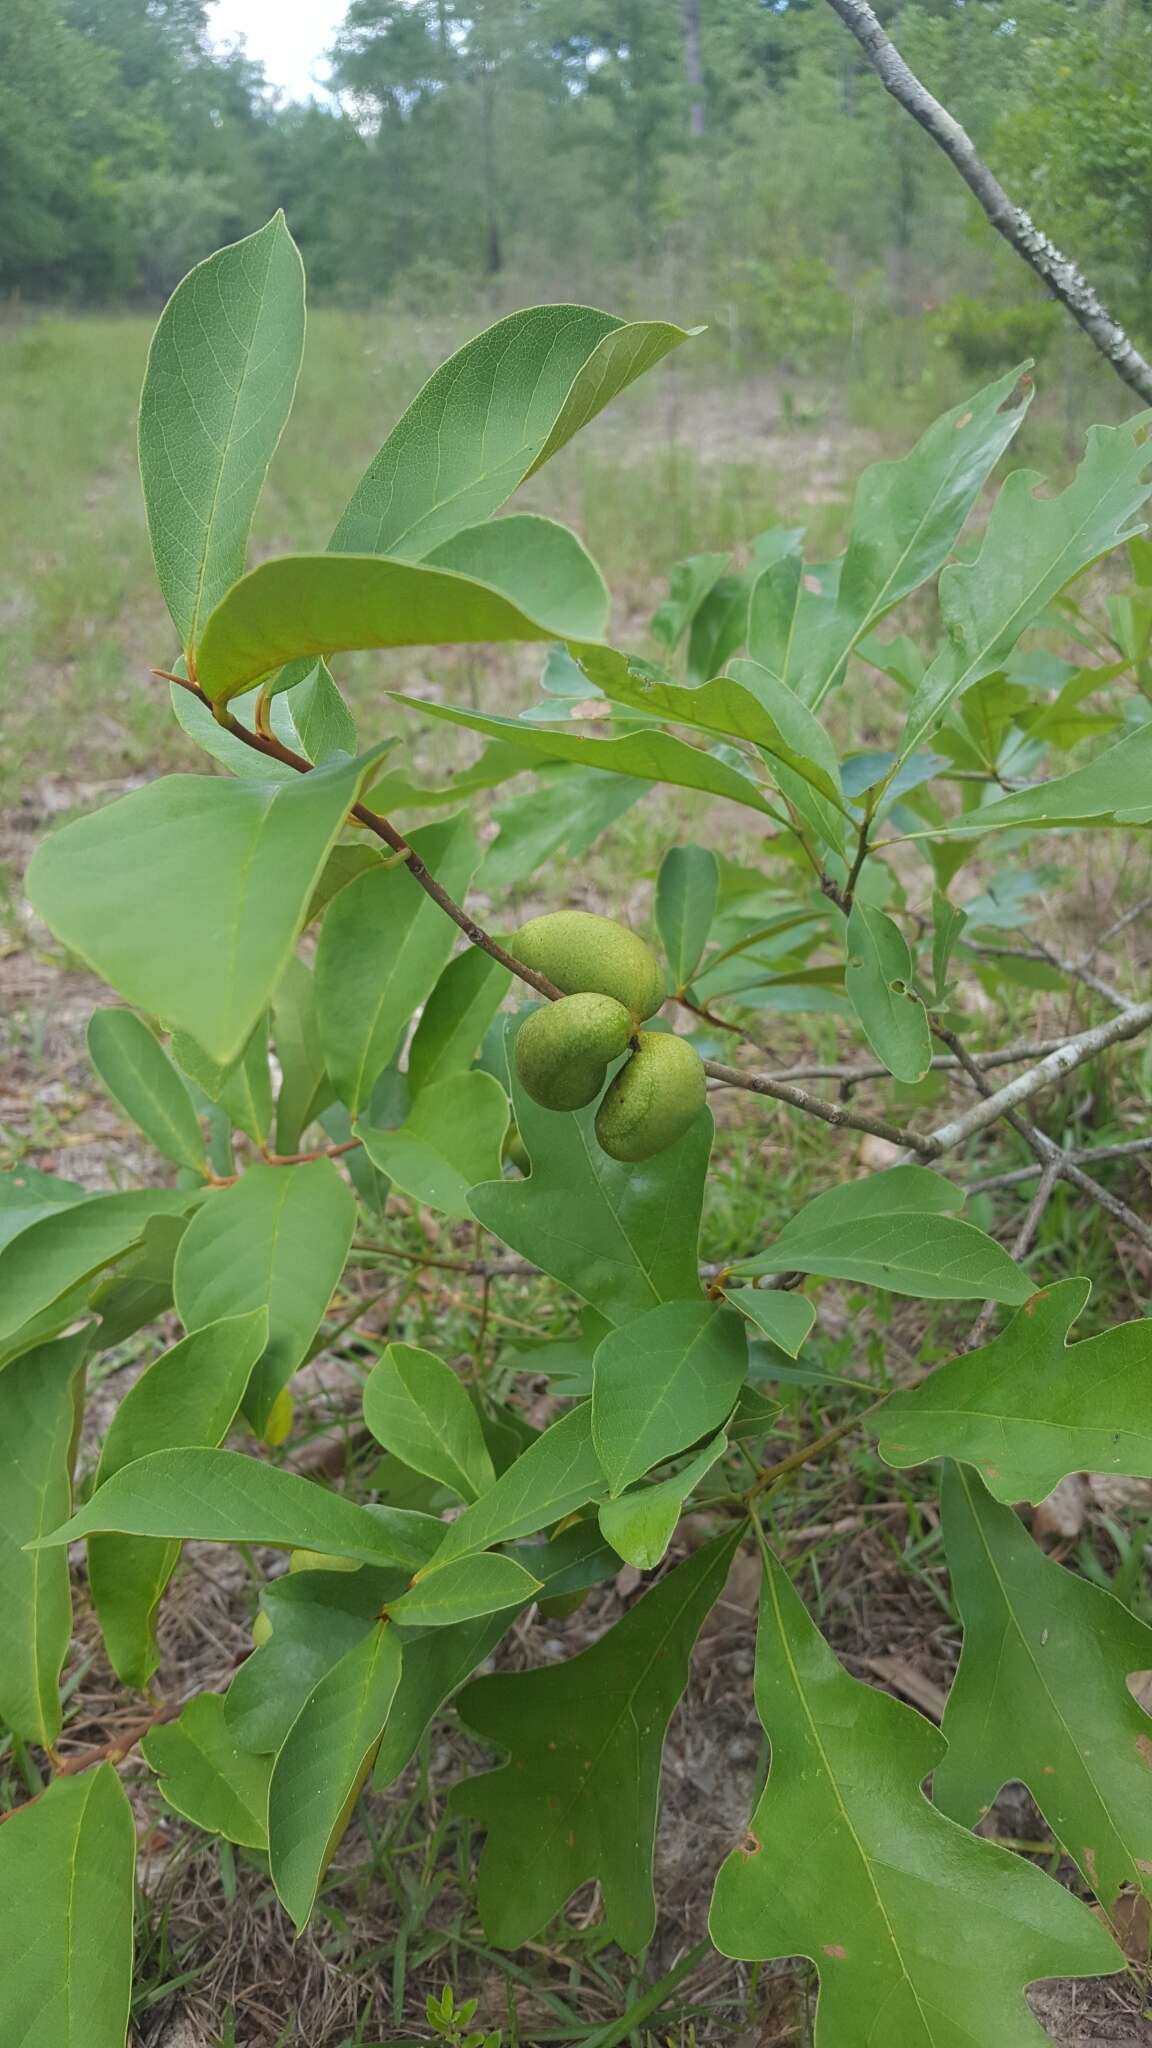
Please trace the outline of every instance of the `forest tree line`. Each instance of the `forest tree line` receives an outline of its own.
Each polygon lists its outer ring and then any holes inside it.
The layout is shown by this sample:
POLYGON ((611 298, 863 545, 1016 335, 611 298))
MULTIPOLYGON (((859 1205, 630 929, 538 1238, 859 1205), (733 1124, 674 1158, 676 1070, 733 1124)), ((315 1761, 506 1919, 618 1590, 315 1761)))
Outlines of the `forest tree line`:
MULTIPOLYGON (((823 0, 353 0, 332 52, 332 103, 286 103, 241 48, 214 48, 201 0, 5 0, 0 23, 0 294, 24 302, 112 303, 161 298, 195 259, 255 227, 281 204, 305 257, 313 295, 358 305, 390 293, 430 307, 508 275, 576 295, 606 296, 624 310, 630 282, 670 268, 677 306, 723 307, 728 330, 771 348, 781 333, 798 349, 841 330, 861 292, 897 300, 982 290, 994 264, 1028 316, 1029 284, 998 251, 951 169, 885 92, 823 0)), ((1082 263, 1139 333, 1152 329, 1152 0, 914 0, 882 15, 910 62, 963 122, 1009 189, 1082 263)))

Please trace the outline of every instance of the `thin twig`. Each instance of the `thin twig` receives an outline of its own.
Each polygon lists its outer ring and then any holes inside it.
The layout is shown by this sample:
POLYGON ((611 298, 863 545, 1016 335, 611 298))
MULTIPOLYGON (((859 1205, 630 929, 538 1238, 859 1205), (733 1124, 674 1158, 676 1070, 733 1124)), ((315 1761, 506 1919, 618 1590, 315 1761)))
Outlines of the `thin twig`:
MULTIPOLYGON (((1079 1167, 1152 1152, 1152 1136, 1108 1145, 1078 1149, 1066 1157, 1067 1164, 1079 1167)), ((993 1192, 1015 1185, 1032 1178, 1044 1170, 1044 1164, 1039 1158, 1019 1168, 969 1183, 967 1187, 968 1194, 993 1192)))
POLYGON ((860 45, 886 90, 919 124, 946 155, 974 195, 992 225, 1038 275, 1122 378, 1148 404, 1152 404, 1152 368, 1101 302, 1077 266, 1040 231, 1025 210, 1016 205, 978 155, 967 132, 919 80, 892 43, 867 0, 829 0, 832 7, 860 45))
MULTIPOLYGON (((782 1069, 773 1077, 780 1081, 839 1080, 851 1085, 874 1079, 892 1080, 891 1070, 879 1062, 864 1065, 845 1063, 799 1065, 782 1069)), ((974 1056, 976 1064, 984 1069, 1020 1063, 1043 1057, 1069 1043, 1068 1033, 1059 1037, 1007 1047, 974 1056)), ((934 1056, 930 1063, 932 1071, 957 1071, 962 1063, 952 1054, 934 1056)))
MULTIPOLYGON (((936 1128, 916 1149, 922 1151, 931 1146, 930 1156, 937 1156, 966 1142, 971 1136, 1008 1114, 1042 1088, 1057 1081, 1109 1047, 1138 1035, 1152 1024, 1152 1002, 1144 1002, 1066 1041, 1064 1045, 993 1094, 982 1088, 981 1100, 955 1119, 936 1128)), ((936 1035, 959 1056, 965 1069, 979 1086, 984 1078, 979 1067, 969 1059, 950 1033, 941 1030, 936 1035)))
MULTIPOLYGON (((999 1112, 1045 1166, 1054 1164, 1059 1175, 1090 1196, 1113 1217, 1133 1233, 1147 1248, 1152 1249, 1152 1229, 1129 1207, 1069 1159, 1051 1139, 1020 1115, 1016 1107, 1002 1107, 999 1112)), ((998 1096, 990 1094, 988 1082, 969 1057, 955 1034, 937 1026, 937 1034, 961 1059, 983 1098, 983 1107, 988 1108, 1008 1094, 1009 1090, 1001 1090, 998 1096)), ((1113 1027, 1131 1022, 1132 1012, 1112 1020, 1113 1027)), ((1094 1034, 1086 1033, 1084 1039, 1092 1038, 1094 1034)))
POLYGON ((875 1136, 928 1157, 935 1157, 938 1148, 933 1140, 882 1118, 851 1110, 842 1104, 829 1102, 793 1085, 769 1076, 749 1074, 715 1061, 704 1061, 706 1073, 724 1086, 737 1088, 783 1102, 832 1126, 852 1129, 875 1136))

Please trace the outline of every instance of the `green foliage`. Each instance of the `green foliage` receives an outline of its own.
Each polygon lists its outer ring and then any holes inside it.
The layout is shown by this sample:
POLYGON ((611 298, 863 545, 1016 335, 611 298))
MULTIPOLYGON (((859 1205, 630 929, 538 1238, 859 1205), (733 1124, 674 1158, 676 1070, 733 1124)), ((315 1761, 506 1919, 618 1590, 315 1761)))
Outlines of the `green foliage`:
MULTIPOLYGON (((125 1686, 148 1688, 158 1667, 157 1613, 188 1541, 282 1548, 290 1570, 261 1584, 251 1652, 221 1694, 158 1707, 143 1754, 173 1812, 261 1857, 296 1928, 308 1922, 364 1785, 392 1785, 458 1693, 462 1723, 510 1760, 453 1788, 451 1813, 480 1822, 479 1906, 490 1941, 532 1941, 586 1880, 600 1884, 603 1939, 642 1949, 656 1924, 651 1872, 663 1746, 700 1630, 764 1504, 794 1532, 789 1482, 859 1424, 892 1466, 944 1459, 945 1544, 965 1641, 942 1732, 844 1672, 767 1551, 755 1695, 772 1757, 749 1837, 720 1871, 711 1919, 717 1946, 744 1959, 808 1956, 821 1976, 817 2043, 1038 2040, 1021 1994, 1038 1975, 1109 1972, 1118 1955, 1100 1922, 1040 1870, 968 1831, 1007 1779, 1023 1780, 1106 1914, 1127 1886, 1148 1890, 1147 1719, 1125 1682, 1149 1661, 1149 1631, 1075 1568, 1043 1557, 1010 1509, 1079 1469, 1152 1477, 1147 1321, 1065 1339, 1087 1299, 1077 1230, 1036 1238, 1051 1175, 1007 1249, 945 1172, 806 1147, 800 1115, 942 1161, 974 1118, 925 1132, 919 1117, 957 1077, 933 1052, 933 1030, 952 1044, 973 975, 1004 1018, 1018 1134, 1041 1081, 1020 1041, 1033 991, 1076 989, 1116 1018, 1059 1058, 1135 1041, 1150 1013, 1084 965, 998 939, 1025 926, 1054 871, 1003 864, 1027 831, 1149 824, 1147 699, 1122 700, 1122 676, 1145 683, 1150 556, 1133 543, 1136 589, 1109 609, 1110 651, 1065 586, 1130 531, 1150 487, 1143 424, 1100 429, 1062 496, 1018 471, 995 497, 978 554, 948 562, 968 514, 1024 416, 1031 387, 1003 376, 860 481, 843 559, 805 563, 798 530, 774 525, 739 558, 696 554, 674 568, 651 633, 668 666, 603 643, 608 592, 579 542, 537 512, 493 515, 613 396, 685 334, 562 304, 511 316, 460 349, 402 415, 321 554, 287 554, 244 573, 248 529, 300 356, 298 259, 280 219, 192 275, 165 313, 148 371, 141 456, 159 574, 186 648, 176 715, 214 772, 160 779, 50 835, 31 864, 30 896, 57 939, 107 980, 123 1006, 98 1009, 88 1034, 96 1072, 178 1183, 100 1194, 22 1165, 0 1180, 0 1702, 11 1759, 8 1797, 58 1774, 0 1825, 0 2037, 42 2048, 122 2048, 128 2021, 133 1821, 108 1761, 58 1773, 71 1625, 67 1546, 81 1541, 108 1656, 125 1686), (551 637, 540 701, 518 717, 393 694, 488 741, 472 765, 421 781, 396 734, 357 754, 356 714, 318 654, 551 637), (564 903, 518 925, 508 892, 540 894, 648 793, 695 793, 684 836, 644 869, 666 970, 649 944, 625 826, 602 873, 633 925, 564 903), (363 1379, 342 1483, 300 1475, 293 1377, 331 1346, 363 1379), (469 1683, 515 1624, 517 1662, 591 1589, 612 1581, 591 1649, 469 1683), (823 1010, 835 1104, 790 1079, 772 1028, 788 1010, 823 1010), (874 628, 937 577, 945 635, 935 656, 874 628), (787 1134, 762 1158, 732 1106, 742 1084, 787 1134), (1018 1310, 1002 1334, 968 1351, 961 1303, 1018 1310), (844 753, 845 711, 867 692, 868 750, 844 753), (112 1412, 81 1432, 86 1365, 112 1412), (934 1305, 883 1334, 893 1295, 934 1305), (836 1404, 870 1383, 881 1399, 839 1418, 836 1404), (654 1578, 630 1607, 619 1562, 654 1578), (906 1385, 911 1347, 940 1368, 906 1385), (861 1343, 859 1287, 880 1297, 861 1343), (495 832, 475 812, 500 789, 495 832)), ((436 2031, 466 2041, 471 2013, 439 2000, 436 2031)), ((665 31, 645 0, 633 26, 651 51, 665 31)), ((618 47, 597 90, 610 95, 636 56, 618 47)), ((474 32, 454 17, 446 74, 474 32)))
POLYGON ((1152 1668, 1152 1631, 1109 1594, 1042 1555, 1013 1512, 995 1503, 972 1470, 948 1464, 942 1486, 948 1566, 965 1627, 964 1651, 942 1726, 950 1749, 932 1777, 934 1803, 963 1825, 973 1825, 1008 1777, 1025 1783, 1059 1839, 1104 1907, 1111 1907, 1124 1885, 1148 1892, 1152 1886, 1152 1849, 1147 1799, 1149 1719, 1126 1685, 1128 1673, 1152 1668))
POLYGON ((766 1553, 756 1664, 756 1707, 773 1749, 769 1782, 751 1818, 749 1836, 720 1869, 712 1904, 709 1930, 722 1953, 751 1959, 804 1954, 819 1970, 821 1988, 815 2039, 820 2048, 862 2048, 881 2024, 910 2045, 960 2039, 952 2015, 963 2013, 963 2030, 1017 2048, 1044 2038, 1024 2001, 1024 1987, 1042 1976, 1106 1974, 1117 1967, 1117 1950, 1083 1905, 1062 1893, 1047 1894, 1042 1873, 989 1842, 977 1840, 935 1811, 919 1788, 945 1751, 938 1732, 907 1706, 850 1678, 818 1633, 778 1561, 766 1553))
POLYGON ((1120 1325, 1071 1347, 1066 1335, 1088 1301, 1090 1282, 1068 1278, 1035 1294, 1000 1337, 967 1356, 954 1359, 918 1388, 893 1395, 883 1411, 881 1452, 894 1464, 907 1465, 929 1456, 955 1456, 976 1466, 997 1499, 1041 1501, 1066 1474, 1085 1469, 1152 1477, 1152 1392, 1148 1364, 1152 1339, 1152 1322, 1145 1320, 1120 1325))
POLYGON ((133 1875, 136 1843, 132 1810, 111 1764, 102 1764, 77 1778, 62 1778, 47 1788, 42 1798, 7 1817, 0 1834, 0 1933, 6 1955, 20 1964, 5 1969, 0 1987, 0 2035, 33 2048, 124 2048, 132 1986, 133 1875))
POLYGON ((700 1627, 722 1590, 735 1546, 734 1536, 724 1536, 702 1549, 649 1593, 595 1647, 555 1667, 482 1679, 463 1692, 459 1709, 467 1727, 511 1753, 511 1762, 498 1772, 468 1780, 453 1792, 453 1806, 486 1824, 488 1838, 479 1873, 479 1909, 489 1939, 512 1948, 539 1933, 580 1883, 595 1875, 603 1888, 605 1929, 626 1949, 639 1950, 650 1937, 656 1920, 651 1871, 662 1746, 669 1721, 687 1681, 689 1657, 700 1627))
POLYGON ((279 212, 262 230, 197 266, 177 289, 157 326, 149 357, 140 409, 140 466, 157 574, 186 655, 199 645, 203 623, 243 572, 250 523, 267 469, 291 407, 304 344, 304 273, 298 252, 279 212))

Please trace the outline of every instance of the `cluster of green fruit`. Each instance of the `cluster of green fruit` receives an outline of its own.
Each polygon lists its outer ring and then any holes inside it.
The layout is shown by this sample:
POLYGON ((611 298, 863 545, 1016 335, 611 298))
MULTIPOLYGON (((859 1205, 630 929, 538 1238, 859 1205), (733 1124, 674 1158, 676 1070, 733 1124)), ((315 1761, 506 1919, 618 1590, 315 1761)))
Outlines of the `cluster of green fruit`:
POLYGON ((639 1029, 664 1001, 663 980, 657 960, 643 940, 615 921, 584 912, 567 910, 528 921, 510 942, 517 958, 560 988, 564 996, 527 1016, 516 1038, 516 1064, 520 1082, 533 1101, 552 1111, 573 1111, 591 1104, 602 1091, 610 1063, 629 1055, 605 1092, 595 1119, 595 1134, 604 1152, 627 1164, 643 1161, 667 1149, 685 1133, 706 1100, 705 1068, 692 1045, 670 1033, 639 1029))

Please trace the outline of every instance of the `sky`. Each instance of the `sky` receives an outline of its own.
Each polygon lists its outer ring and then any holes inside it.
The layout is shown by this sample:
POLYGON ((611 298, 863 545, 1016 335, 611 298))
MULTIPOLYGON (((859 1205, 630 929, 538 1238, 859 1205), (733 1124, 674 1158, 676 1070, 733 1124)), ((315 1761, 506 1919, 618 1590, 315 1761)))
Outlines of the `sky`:
POLYGON ((208 11, 211 37, 222 44, 243 35, 249 56, 263 64, 270 82, 294 99, 326 98, 323 86, 312 74, 319 72, 322 80, 325 67, 323 53, 330 46, 346 12, 346 1, 332 0, 209 0, 208 11))

